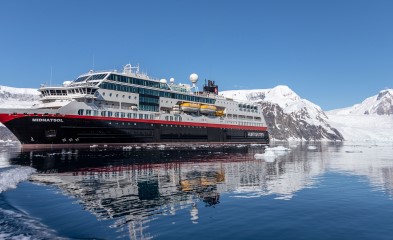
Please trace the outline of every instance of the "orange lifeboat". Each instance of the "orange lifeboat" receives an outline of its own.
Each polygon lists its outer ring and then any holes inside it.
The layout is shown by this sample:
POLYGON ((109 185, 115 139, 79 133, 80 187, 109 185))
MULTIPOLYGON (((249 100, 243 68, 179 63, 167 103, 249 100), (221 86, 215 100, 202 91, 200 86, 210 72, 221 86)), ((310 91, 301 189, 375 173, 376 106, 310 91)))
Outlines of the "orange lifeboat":
POLYGON ((183 110, 185 112, 196 112, 198 111, 200 107, 199 104, 195 103, 190 103, 186 102, 188 103, 182 103, 180 106, 182 111, 183 110))
POLYGON ((211 114, 215 112, 216 112, 217 108, 216 106, 208 105, 201 105, 200 108, 200 112, 204 114, 211 114))

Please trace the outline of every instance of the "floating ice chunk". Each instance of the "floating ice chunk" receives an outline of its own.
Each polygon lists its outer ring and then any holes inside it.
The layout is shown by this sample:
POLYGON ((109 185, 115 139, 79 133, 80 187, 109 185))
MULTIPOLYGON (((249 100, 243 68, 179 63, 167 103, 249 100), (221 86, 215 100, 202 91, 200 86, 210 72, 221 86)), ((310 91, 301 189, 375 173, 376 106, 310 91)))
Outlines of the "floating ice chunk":
POLYGON ((291 149, 287 148, 286 148, 283 146, 279 146, 271 148, 267 148, 264 150, 269 151, 291 151, 291 149))
POLYGON ((316 150, 318 148, 315 146, 308 146, 307 148, 310 150, 316 150))
POLYGON ((285 155, 290 151, 292 151, 288 148, 286 148, 282 146, 278 146, 276 147, 270 148, 266 148, 265 151, 265 153, 261 154, 255 154, 254 157, 256 159, 261 159, 266 161, 267 162, 273 162, 275 161, 277 157, 285 155))

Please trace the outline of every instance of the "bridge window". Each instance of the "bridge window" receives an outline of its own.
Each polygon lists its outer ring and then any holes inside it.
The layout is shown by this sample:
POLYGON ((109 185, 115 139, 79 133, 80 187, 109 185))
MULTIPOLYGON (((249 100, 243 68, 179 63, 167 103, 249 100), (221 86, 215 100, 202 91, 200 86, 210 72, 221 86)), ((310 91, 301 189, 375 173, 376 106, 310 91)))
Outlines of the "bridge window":
POLYGON ((103 79, 105 78, 107 74, 94 74, 96 75, 92 75, 88 80, 92 80, 103 79))
POLYGON ((90 76, 85 76, 77 78, 74 82, 81 82, 88 78, 90 76))

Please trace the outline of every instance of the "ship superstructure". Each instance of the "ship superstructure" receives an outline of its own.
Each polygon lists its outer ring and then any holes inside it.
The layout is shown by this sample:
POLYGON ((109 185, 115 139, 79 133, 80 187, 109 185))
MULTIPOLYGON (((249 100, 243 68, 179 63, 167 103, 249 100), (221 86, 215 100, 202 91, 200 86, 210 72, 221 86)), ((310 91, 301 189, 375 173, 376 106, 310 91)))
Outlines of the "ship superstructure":
POLYGON ((154 79, 139 71, 139 66, 135 67, 128 63, 121 72, 115 70, 107 71, 90 71, 79 76, 76 80, 64 82, 62 86, 55 87, 42 85, 39 89, 41 96, 41 103, 30 109, 2 109, 0 113, 0 121, 13 132, 22 144, 50 144, 135 143, 174 142, 252 142, 269 143, 269 138, 266 125, 260 106, 256 104, 239 102, 218 95, 218 86, 211 80, 207 81, 202 91, 198 91, 196 84, 199 76, 195 73, 190 75, 191 84, 176 84, 172 77, 168 83, 166 79, 154 79))

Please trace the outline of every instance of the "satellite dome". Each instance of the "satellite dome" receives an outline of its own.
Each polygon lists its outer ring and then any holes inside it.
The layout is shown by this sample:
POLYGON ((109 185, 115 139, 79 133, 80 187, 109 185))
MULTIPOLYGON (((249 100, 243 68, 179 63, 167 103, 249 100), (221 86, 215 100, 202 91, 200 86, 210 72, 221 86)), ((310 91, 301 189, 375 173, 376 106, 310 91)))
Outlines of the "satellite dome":
POLYGON ((165 79, 161 79, 160 82, 163 83, 167 83, 167 80, 165 79))
POLYGON ((170 77, 170 83, 172 83, 172 85, 175 81, 176 80, 172 77, 171 79, 170 77))
POLYGON ((189 78, 191 82, 195 84, 198 80, 198 75, 196 73, 192 73, 189 78))
POLYGON ((64 81, 63 83, 63 87, 64 85, 65 87, 70 85, 72 81, 64 81))

